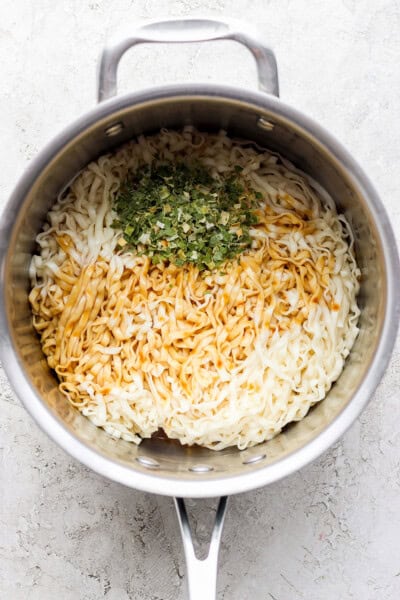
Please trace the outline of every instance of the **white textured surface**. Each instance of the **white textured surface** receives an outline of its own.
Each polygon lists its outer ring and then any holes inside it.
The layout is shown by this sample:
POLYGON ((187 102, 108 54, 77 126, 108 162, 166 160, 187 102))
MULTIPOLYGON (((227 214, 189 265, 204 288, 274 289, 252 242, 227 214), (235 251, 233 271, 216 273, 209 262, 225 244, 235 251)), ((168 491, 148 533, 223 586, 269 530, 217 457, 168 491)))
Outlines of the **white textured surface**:
MULTIPOLYGON (((0 8, 0 71, 2 86, 0 97, 0 203, 5 200, 28 161, 50 137, 95 103, 95 64, 106 32, 141 18, 195 14, 224 14, 248 19, 258 24, 277 52, 283 98, 328 127, 358 159, 374 181, 390 213, 395 230, 400 232, 400 207, 398 195, 400 180, 400 6, 397 0, 261 0, 229 2, 224 0, 104 1, 2 0, 0 8)), ((368 408, 339 444, 306 469, 274 486, 231 498, 220 560, 219 597, 228 600, 348 600, 395 600, 400 597, 400 448, 399 414, 400 357, 398 344, 388 372, 368 408)), ((4 375, 0 370, 0 448, 0 600, 98 600, 180 600, 185 597, 182 584, 183 562, 171 500, 143 494, 108 482, 70 459, 39 431, 10 390, 4 375)), ((255 85, 254 66, 244 50, 232 44, 163 49, 143 47, 125 57, 120 72, 122 89, 175 80, 223 81, 251 87, 255 85)), ((211 502, 193 504, 200 534, 211 502)))

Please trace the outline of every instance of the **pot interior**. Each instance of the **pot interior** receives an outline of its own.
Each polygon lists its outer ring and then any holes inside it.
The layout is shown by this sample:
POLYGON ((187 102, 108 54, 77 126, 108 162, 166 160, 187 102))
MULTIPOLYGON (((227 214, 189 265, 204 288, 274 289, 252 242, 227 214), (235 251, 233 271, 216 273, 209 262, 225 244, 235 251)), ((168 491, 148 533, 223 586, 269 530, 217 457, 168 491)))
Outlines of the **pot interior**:
MULTIPOLYGON (((386 312, 387 276, 381 232, 377 224, 376 211, 362 187, 357 173, 348 171, 340 152, 321 141, 309 124, 287 115, 278 100, 266 98, 258 104, 216 94, 182 94, 154 96, 134 103, 127 97, 119 104, 110 102, 96 109, 62 136, 38 159, 22 181, 16 193, 20 197, 18 210, 9 217, 13 229, 5 263, 4 280, 6 318, 15 353, 32 390, 83 444, 92 448, 101 456, 128 467, 132 473, 131 485, 135 487, 135 473, 151 472, 152 478, 161 479, 167 477, 205 483, 215 479, 239 475, 253 471, 265 471, 272 464, 292 453, 296 453, 323 433, 352 400, 371 365, 380 340, 386 312), (302 421, 288 426, 273 440, 244 451, 229 449, 217 452, 197 447, 183 447, 177 442, 158 436, 144 442, 139 446, 111 438, 74 409, 58 391, 56 378, 48 367, 32 324, 28 297, 29 287, 28 268, 31 255, 35 247, 34 241, 56 196, 88 162, 139 134, 153 133, 163 127, 178 128, 189 123, 201 130, 214 131, 224 127, 229 135, 253 141, 266 148, 277 151, 318 182, 334 199, 340 212, 345 213, 355 235, 357 262, 363 274, 358 302, 361 308, 360 333, 342 374, 324 401, 313 407, 302 421)), ((30 398, 26 396, 23 400, 29 410, 30 398)))

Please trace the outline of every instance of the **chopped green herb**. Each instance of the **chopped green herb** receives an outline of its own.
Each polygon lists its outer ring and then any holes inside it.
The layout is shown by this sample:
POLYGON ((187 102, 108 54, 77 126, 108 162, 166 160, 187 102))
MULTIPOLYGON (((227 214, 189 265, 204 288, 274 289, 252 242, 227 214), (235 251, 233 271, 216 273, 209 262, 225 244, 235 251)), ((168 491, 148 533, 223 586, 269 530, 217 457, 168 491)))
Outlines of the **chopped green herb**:
POLYGON ((123 183, 119 196, 115 200, 114 207, 117 217, 113 227, 123 230, 124 250, 135 249, 138 253, 150 256, 154 265, 164 261, 169 261, 179 266, 189 263, 196 265, 200 269, 213 269, 250 247, 252 240, 248 229, 259 221, 254 211, 258 204, 259 193, 253 190, 239 177, 241 169, 235 169, 235 174, 217 179, 212 177, 206 169, 200 166, 179 163, 150 167, 145 167, 136 172, 123 183))

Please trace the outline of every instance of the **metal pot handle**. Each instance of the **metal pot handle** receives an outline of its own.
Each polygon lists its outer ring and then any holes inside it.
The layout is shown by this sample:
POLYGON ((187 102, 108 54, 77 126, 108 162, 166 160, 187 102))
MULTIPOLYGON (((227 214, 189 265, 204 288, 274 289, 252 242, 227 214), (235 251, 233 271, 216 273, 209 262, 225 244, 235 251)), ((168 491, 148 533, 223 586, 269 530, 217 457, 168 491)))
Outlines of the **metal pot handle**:
POLYGON ((207 557, 203 560, 197 559, 194 549, 192 535, 186 509, 185 503, 183 498, 174 498, 183 543, 186 562, 187 572, 188 596, 189 600, 216 600, 216 584, 217 578, 218 556, 222 531, 227 507, 227 496, 220 498, 217 510, 208 553, 207 557))
POLYGON ((167 20, 146 22, 138 26, 124 37, 112 40, 104 49, 100 61, 98 88, 98 100, 101 102, 117 94, 117 71, 119 62, 122 56, 129 48, 142 43, 184 43, 223 40, 232 40, 241 43, 252 53, 257 65, 259 87, 261 91, 278 96, 279 92, 277 65, 274 53, 261 42, 259 32, 249 25, 229 19, 222 21, 211 19, 203 19, 184 18, 177 20, 167 20))

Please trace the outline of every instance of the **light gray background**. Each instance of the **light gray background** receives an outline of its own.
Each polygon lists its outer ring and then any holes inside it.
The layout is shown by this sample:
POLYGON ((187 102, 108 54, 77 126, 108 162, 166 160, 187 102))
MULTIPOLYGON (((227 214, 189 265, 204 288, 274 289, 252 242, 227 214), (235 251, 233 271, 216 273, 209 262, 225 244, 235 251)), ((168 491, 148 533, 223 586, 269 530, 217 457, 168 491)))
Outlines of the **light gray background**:
MULTIPOLYGON (((383 198, 396 231, 400 232, 400 6, 397 0, 265 0, 226 2, 222 0, 171 0, 167 2, 115 0, 84 1, 2 0, 0 7, 0 200, 3 204, 29 160, 59 130, 95 103, 96 64, 106 33, 142 18, 202 14, 234 16, 257 23, 277 53, 283 98, 323 124, 345 144, 371 176, 383 198)), ((348 600, 397 600, 400 596, 400 508, 399 345, 389 369, 368 409, 339 443, 315 463, 274 486, 231 498, 220 560, 219 597, 228 600, 348 600)), ((0 371, 1 428, 0 507, 0 600, 93 600, 104 597, 108 600, 183 600, 182 578, 184 567, 171 500, 148 495, 110 483, 73 461, 41 433, 10 390, 4 374, 0 371)), ((228 42, 204 46, 160 48, 141 47, 125 57, 120 69, 121 89, 131 89, 169 81, 194 80, 221 81, 254 88, 255 68, 246 51, 228 42)), ((213 502, 192 503, 200 536, 213 502)))

